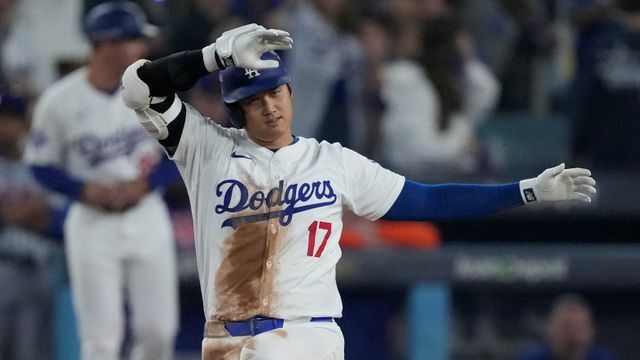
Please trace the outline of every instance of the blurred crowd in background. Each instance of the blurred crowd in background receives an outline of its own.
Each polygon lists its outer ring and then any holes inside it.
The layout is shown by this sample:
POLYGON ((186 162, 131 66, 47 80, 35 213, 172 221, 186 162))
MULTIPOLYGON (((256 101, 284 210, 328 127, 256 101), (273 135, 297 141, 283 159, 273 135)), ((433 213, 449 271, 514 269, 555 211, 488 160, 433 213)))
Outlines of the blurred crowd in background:
MULTIPOLYGON (((429 182, 517 180, 535 175, 556 160, 598 171, 637 174, 640 167, 640 143, 636 138, 640 125, 640 0, 175 0, 137 0, 162 33, 154 40, 150 60, 178 51, 199 49, 213 42, 224 31, 249 22, 289 31, 294 39, 294 49, 280 54, 291 73, 295 113, 293 125, 294 135, 339 142, 412 179, 429 182)), ((99 0, 0 0, 0 234, 0 280, 3 290, 17 288, 23 283, 44 284, 31 290, 44 293, 60 279, 41 280, 42 273, 19 271, 4 265, 11 263, 29 269, 61 263, 58 243, 43 238, 61 239, 61 230, 48 227, 46 220, 30 215, 60 211, 66 204, 58 198, 48 202, 20 166, 20 148, 28 133, 31 110, 41 93, 64 75, 86 63, 90 47, 82 32, 81 16, 99 0), (32 247, 16 254, 15 240, 21 238, 32 247), (14 202, 17 186, 28 195, 14 202), (15 235, 14 228, 30 235, 15 235)), ((216 73, 203 78, 181 97, 219 124, 230 127, 221 98, 216 73)), ((439 239, 438 230, 431 227, 388 229, 381 225, 376 231, 383 238, 395 238, 398 245, 418 231, 430 245, 439 239)), ((359 247, 371 229, 355 221, 345 231, 345 241, 359 247)), ((189 212, 174 215, 177 241, 189 244, 189 212)), ((0 307, 5 316, 13 316, 10 302, 28 303, 39 295, 21 293, 0 307)), ((178 183, 166 196, 175 208, 188 206, 178 183)), ((0 350, 12 331, 0 325, 0 350)), ((26 311, 48 312, 38 303, 26 311)))
MULTIPOLYGON (((222 31, 250 21, 291 32, 296 43, 293 50, 282 55, 293 76, 295 109, 294 131, 298 135, 339 142, 417 180, 462 178, 476 174, 490 175, 506 171, 508 150, 498 148, 479 131, 498 114, 519 114, 528 119, 547 119, 550 114, 560 115, 566 120, 570 157, 564 159, 572 165, 637 170, 638 143, 632 137, 638 124, 632 119, 640 109, 634 96, 639 86, 633 74, 637 69, 639 0, 450 0, 292 1, 280 0, 260 1, 242 0, 138 1, 163 32, 155 41, 151 59, 177 51, 198 49, 214 41, 222 31)), ((40 2, 31 0, 3 0, 0 23, 1 66, 0 83, 25 98, 30 105, 48 85, 86 60, 89 49, 81 29, 82 12, 101 1, 77 0, 40 2)), ((227 117, 219 99, 216 74, 202 80, 184 97, 217 123, 227 124, 227 117)))

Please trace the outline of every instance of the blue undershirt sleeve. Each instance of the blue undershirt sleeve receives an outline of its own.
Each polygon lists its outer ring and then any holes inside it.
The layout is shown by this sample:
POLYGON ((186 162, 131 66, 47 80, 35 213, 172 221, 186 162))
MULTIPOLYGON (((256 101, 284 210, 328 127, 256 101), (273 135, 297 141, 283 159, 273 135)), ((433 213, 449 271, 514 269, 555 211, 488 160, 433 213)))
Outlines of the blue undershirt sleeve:
POLYGON ((84 183, 73 177, 64 170, 54 166, 34 166, 36 165, 30 167, 33 174, 37 181, 46 188, 68 195, 71 199, 78 199, 81 195, 84 185, 84 183))
POLYGON ((148 179, 150 189, 155 189, 159 187, 165 187, 173 183, 181 180, 180 174, 174 162, 165 156, 159 164, 155 167, 153 171, 149 174, 148 179))
POLYGON ((489 214, 502 210, 524 204, 520 194, 519 182, 495 185, 453 184, 428 185, 406 180, 402 191, 390 209, 382 218, 386 220, 407 220, 412 221, 443 220, 472 217, 489 214))

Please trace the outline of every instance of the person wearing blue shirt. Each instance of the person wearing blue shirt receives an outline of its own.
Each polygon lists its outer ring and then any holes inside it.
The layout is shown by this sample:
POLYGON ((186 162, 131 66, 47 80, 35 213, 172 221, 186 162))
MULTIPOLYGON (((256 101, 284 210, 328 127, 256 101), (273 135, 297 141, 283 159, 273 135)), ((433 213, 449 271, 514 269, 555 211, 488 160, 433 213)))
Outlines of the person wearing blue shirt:
POLYGON ((553 304, 548 320, 544 342, 522 352, 516 359, 521 360, 616 360, 615 356, 595 344, 595 327, 592 312, 588 304, 582 297, 572 294, 567 294, 559 297, 553 304))

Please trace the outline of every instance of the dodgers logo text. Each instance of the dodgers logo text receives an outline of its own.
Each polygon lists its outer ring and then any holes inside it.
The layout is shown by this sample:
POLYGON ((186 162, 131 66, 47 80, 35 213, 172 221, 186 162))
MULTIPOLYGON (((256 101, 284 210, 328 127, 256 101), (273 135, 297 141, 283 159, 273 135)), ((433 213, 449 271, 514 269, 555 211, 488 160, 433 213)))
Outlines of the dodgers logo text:
POLYGON ((228 218, 223 222, 222 227, 229 226, 236 228, 243 224, 256 222, 278 217, 281 225, 286 227, 291 221, 294 214, 320 207, 332 205, 336 202, 337 198, 330 180, 319 181, 308 183, 290 184, 285 187, 283 180, 275 187, 266 192, 259 190, 250 193, 247 187, 242 182, 232 179, 227 179, 219 183, 216 188, 216 195, 222 202, 214 207, 217 214, 240 212, 249 209, 257 211, 265 206, 269 209, 276 206, 286 206, 281 210, 252 215, 228 218))

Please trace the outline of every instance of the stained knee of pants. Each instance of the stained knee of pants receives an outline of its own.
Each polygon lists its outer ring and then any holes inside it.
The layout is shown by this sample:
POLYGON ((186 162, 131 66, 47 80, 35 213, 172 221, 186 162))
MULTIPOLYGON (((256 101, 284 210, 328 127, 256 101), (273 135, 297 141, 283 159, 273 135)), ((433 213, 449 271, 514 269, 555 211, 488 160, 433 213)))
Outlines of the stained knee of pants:
POLYGON ((240 352, 243 346, 244 342, 250 338, 244 337, 242 339, 229 337, 227 338, 204 338, 202 344, 202 360, 236 360, 240 359, 240 352))

